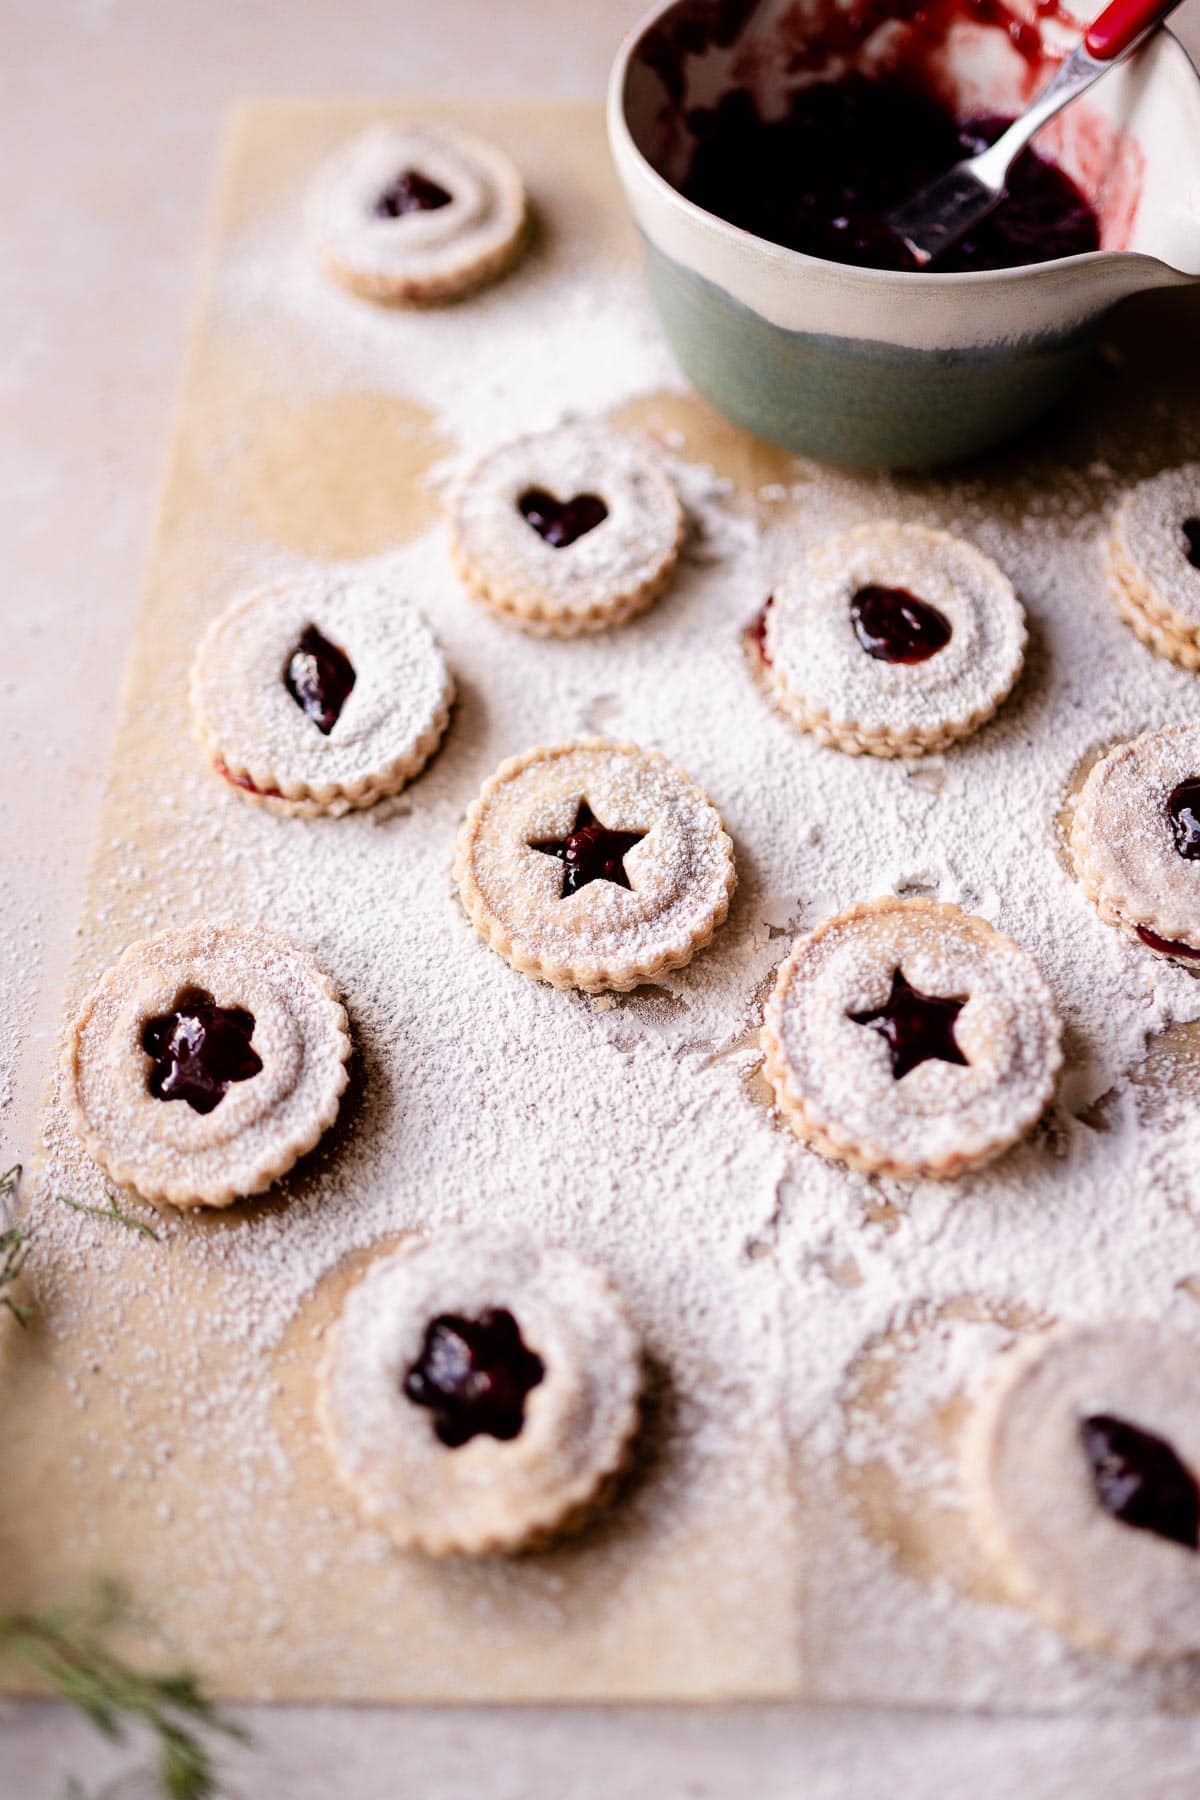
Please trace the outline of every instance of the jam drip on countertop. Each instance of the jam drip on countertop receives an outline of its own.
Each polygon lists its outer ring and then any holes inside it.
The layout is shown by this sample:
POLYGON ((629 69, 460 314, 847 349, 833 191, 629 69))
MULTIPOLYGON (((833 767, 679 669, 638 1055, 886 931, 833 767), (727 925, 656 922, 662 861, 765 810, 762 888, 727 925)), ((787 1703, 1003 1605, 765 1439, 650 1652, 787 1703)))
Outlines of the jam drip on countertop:
POLYGON ((858 591, 851 600, 850 611, 853 628, 858 642, 864 651, 876 660, 911 665, 926 661, 948 644, 952 633, 949 621, 937 608, 906 591, 872 585, 858 591))
POLYGON ((523 1427, 525 1401, 529 1392, 542 1381, 545 1372, 542 1360, 525 1347, 516 1319, 505 1309, 490 1309, 471 1319, 456 1315, 440 1315, 428 1323, 420 1356, 406 1374, 402 1389, 412 1403, 431 1410, 437 1438, 449 1448, 458 1448, 482 1433, 506 1442, 517 1437, 523 1427))
POLYGON ((1090 1464, 1097 1500, 1110 1516, 1130 1526, 1150 1532, 1193 1550, 1200 1548, 1200 1487, 1169 1443, 1115 1416, 1092 1415, 1080 1421, 1080 1436, 1090 1464))
POLYGON ((438 184, 414 169, 401 173, 377 199, 374 210, 376 217, 394 219, 413 213, 437 210, 451 203, 452 195, 438 184))
MULTIPOLYGON (((895 77, 876 81, 851 73, 836 81, 818 82, 793 93, 787 113, 777 120, 764 120, 747 90, 732 90, 713 108, 693 110, 687 120, 697 144, 681 192, 700 207, 759 237, 833 262, 894 270, 917 270, 916 260, 885 223, 889 211, 960 161, 995 141, 1010 120, 989 115, 962 122, 918 88, 895 77)), ((1061 169, 1031 149, 1014 163, 1006 199, 988 218, 932 265, 935 273, 1013 267, 1098 250, 1100 225, 1091 204, 1061 169)))
POLYGON ((632 888, 624 867, 624 857, 647 834, 643 832, 609 830, 596 819, 586 801, 581 800, 573 827, 564 840, 542 840, 530 845, 537 851, 559 858, 563 864, 563 881, 560 898, 566 898, 595 881, 604 880, 626 889, 632 888))
POLYGON ((522 494, 517 504, 522 516, 551 548, 567 547, 600 525, 608 517, 608 507, 599 496, 588 493, 578 495, 566 502, 561 502, 545 490, 534 488, 522 494))
POLYGON ((1181 529, 1185 540, 1185 554, 1190 564, 1195 568, 1200 569, 1200 517, 1192 517, 1184 522, 1181 529))
POLYGON ((1200 858, 1200 777, 1190 777, 1179 783, 1167 798, 1166 809, 1171 826, 1176 852, 1188 861, 1200 858))
POLYGON ((925 1061, 938 1060, 961 1066, 969 1066, 957 1043, 953 1026, 967 1001, 963 999, 926 996, 912 986, 898 967, 894 972, 889 999, 883 1007, 872 1011, 848 1014, 852 1022, 875 1030, 886 1042, 890 1053, 893 1079, 900 1080, 925 1061))
POLYGON ((284 683, 291 697, 326 737, 331 733, 356 682, 356 671, 343 651, 328 641, 316 627, 310 625, 305 628, 285 668, 284 683))
POLYGON ((244 1009, 219 1007, 205 990, 190 988, 180 993, 171 1012, 151 1019, 143 1027, 141 1042, 154 1064, 149 1077, 150 1093, 164 1101, 183 1100, 197 1113, 210 1114, 222 1100, 229 1086, 255 1077, 264 1066, 251 1045, 255 1022, 252 1014, 244 1009))

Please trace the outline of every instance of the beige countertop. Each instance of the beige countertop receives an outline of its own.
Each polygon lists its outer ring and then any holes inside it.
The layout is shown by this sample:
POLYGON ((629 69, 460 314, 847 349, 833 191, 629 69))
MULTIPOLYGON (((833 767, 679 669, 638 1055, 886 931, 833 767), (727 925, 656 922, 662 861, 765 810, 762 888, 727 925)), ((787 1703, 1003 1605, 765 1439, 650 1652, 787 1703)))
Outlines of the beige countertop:
MULTIPOLYGON (((237 95, 421 94, 598 98, 620 33, 644 11, 642 0, 602 0, 574 9, 544 1, 441 0, 432 11, 409 0, 291 0, 6 0, 0 19, 0 114, 6 243, 0 267, 0 536, 4 553, 0 840, 0 1169, 28 1151, 36 1102, 56 1038, 56 1017, 177 389, 220 112, 237 95)), ((705 1800, 742 1791, 819 1800, 956 1794, 969 1778, 974 1800, 1182 1796, 1194 1788, 1200 1725, 1190 1721, 1000 1720, 774 1707, 730 1710, 253 1710, 246 1715, 258 1748, 236 1764, 238 1795, 479 1797, 668 1795, 705 1800)), ((137 1757, 102 1745, 88 1727, 57 1707, 0 1705, 0 1800, 56 1800, 73 1774, 92 1792, 137 1757)), ((1186 0, 1179 34, 1200 55, 1200 0, 1186 0)))

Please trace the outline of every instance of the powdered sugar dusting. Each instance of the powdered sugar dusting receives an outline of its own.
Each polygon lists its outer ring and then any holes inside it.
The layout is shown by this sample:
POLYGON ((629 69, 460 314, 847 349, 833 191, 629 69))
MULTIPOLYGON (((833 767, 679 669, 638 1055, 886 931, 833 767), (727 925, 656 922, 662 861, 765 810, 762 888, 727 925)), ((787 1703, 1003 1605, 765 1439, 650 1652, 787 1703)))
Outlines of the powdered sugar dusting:
POLYGON ((1060 1032, 1051 997, 1030 958, 1011 942, 961 914, 917 899, 895 906, 854 913, 831 922, 798 945, 768 1009, 768 1031, 778 1048, 785 1093, 828 1138, 872 1162, 951 1173, 1011 1142, 1038 1119, 1049 1097, 1061 1061, 1060 1032), (884 1006, 897 968, 921 994, 962 999, 952 1034, 967 1066, 931 1057, 896 1080, 887 1046, 854 1016, 884 1006))
POLYGON ((948 735, 963 736, 990 715, 1010 691, 1021 670, 1026 642, 1025 619, 1007 578, 986 558, 943 534, 885 524, 861 528, 818 548, 789 572, 776 591, 767 615, 766 646, 770 679, 784 706, 825 719, 841 734, 919 750, 948 735), (942 614, 950 628, 949 642, 934 655, 915 663, 890 662, 868 655, 854 634, 850 605, 857 592, 872 585, 908 592, 942 614))
POLYGON ((1133 926, 1143 925, 1164 939, 1200 946, 1200 861, 1179 854, 1167 805, 1174 788, 1200 774, 1200 725, 1186 724, 1151 732, 1113 748, 1092 770, 1078 800, 1071 839, 1078 861, 1103 906, 1133 926))
POLYGON ((456 867, 464 902, 478 930, 519 964, 585 987, 627 988, 640 979, 682 965, 725 918, 735 879, 731 846, 714 805, 684 775, 659 757, 599 740, 530 753, 506 766, 486 786, 463 827, 456 867), (628 886, 598 880, 564 898, 561 861, 537 846, 563 840, 572 829, 582 800, 609 830, 641 834, 622 860, 628 886))
POLYGON ((423 763, 442 728, 453 691, 441 652, 423 619, 406 603, 402 591, 351 577, 333 581, 311 578, 277 585, 235 601, 204 637, 191 672, 191 697, 195 724, 211 757, 231 775, 249 777, 257 791, 330 802, 379 790, 391 792, 423 763), (355 680, 329 732, 321 732, 285 686, 284 674, 305 630, 313 625, 334 641, 350 662, 355 680))
MULTIPOLYGON (((329 570, 253 534, 217 479, 174 521, 143 630, 171 647, 153 688, 143 662, 88 910, 80 991, 131 941, 168 922, 185 887, 190 913, 260 920, 313 950, 348 1001, 357 1051, 339 1126, 273 1201, 211 1221, 164 1219, 158 1246, 43 1202, 38 1291, 64 1370, 47 1391, 79 1421, 60 1491, 79 1495, 79 1557, 104 1518, 128 1520, 130 1480, 142 1485, 139 1575, 175 1595, 177 1631, 202 1660, 248 1654, 249 1684, 298 1692, 514 1695, 804 1692, 977 1704, 1130 1706, 1181 1698, 1180 1684, 1065 1649, 1047 1629, 947 1567, 967 1528, 957 1508, 923 1564, 907 1556, 899 1526, 918 1533, 930 1468, 939 1495, 956 1484, 951 1436, 898 1467, 898 1506, 880 1530, 850 1477, 956 1393, 976 1394, 1004 1334, 1055 1318, 1154 1317, 1197 1332, 1195 1037, 1200 985, 1101 924, 1065 866, 1053 821, 1071 774, 1102 743, 1189 715, 1194 679, 1142 650, 1103 598, 1102 543, 1108 506, 1144 455, 1200 455, 1195 421, 1153 414, 1130 372, 1110 380, 1114 412, 954 479, 851 477, 801 465, 754 517, 711 472, 668 457, 692 527, 676 577, 650 615, 598 639, 536 642, 485 617, 456 581, 441 523, 357 570, 401 590, 431 621, 461 691, 460 709, 440 754, 405 796, 344 820, 280 820, 221 792, 180 723, 193 644, 238 584, 329 570), (352 1252, 463 1221, 528 1230, 610 1270, 668 1390, 648 1433, 652 1461, 605 1531, 562 1559, 433 1574, 353 1523, 305 1473, 319 1296, 352 1252), (865 1178, 808 1154, 772 1118, 759 1073, 756 1033, 777 964, 797 932, 857 900, 888 892, 950 900, 997 923, 1037 960, 1066 1023, 1068 1060, 1054 1110, 1023 1147, 951 1186, 865 1178), (726 927, 685 970, 614 1001, 556 992, 515 972, 474 936, 456 901, 450 862, 460 820, 489 773, 527 746, 597 731, 663 752, 711 795, 735 843, 740 883, 726 927), (799 734, 755 687, 740 652, 740 631, 797 556, 837 532, 880 517, 930 524, 975 541, 1014 581, 1034 630, 1026 676, 986 733, 913 766, 848 759, 799 734), (854 1371, 916 1314, 941 1322, 898 1386, 900 1413, 847 1406, 854 1371), (280 1426, 278 1385, 296 1368, 295 1428, 280 1426), (204 1548, 206 1581, 180 1580, 180 1546, 204 1548), (108 1392, 118 1423, 109 1436, 92 1413, 108 1392), (188 1520, 181 1535, 155 1525, 159 1504, 188 1520), (967 1297, 994 1329, 944 1310, 967 1297), (84 1350, 114 1368, 88 1386, 84 1350), (136 1327, 141 1356, 115 1358, 136 1327)), ((466 307, 411 316, 355 303, 314 269, 301 227, 304 187, 331 134, 327 125, 257 222, 236 222, 222 247, 204 339, 207 371, 253 364, 262 405, 345 389, 411 393, 461 445, 457 474, 498 442, 679 384, 632 264, 603 245, 604 220, 547 136, 514 143, 550 230, 521 268, 466 307)), ((43 1191, 104 1198, 56 1103, 47 1120, 43 1191)), ((199 459, 222 474, 249 423, 207 423, 199 459)))
POLYGON ((1131 599, 1172 632, 1191 637, 1200 634, 1200 570, 1190 560, 1183 526, 1200 518, 1200 462, 1166 470, 1138 485, 1122 504, 1114 524, 1112 543, 1113 567, 1129 590, 1131 599))
POLYGON ((494 603, 537 613, 563 625, 628 610, 628 601, 657 583, 665 568, 674 561, 681 530, 680 504, 656 456, 628 435, 591 425, 573 426, 503 445, 465 475, 452 502, 451 514, 456 550, 472 584, 494 603), (589 494, 605 504, 608 516, 567 546, 546 543, 523 517, 518 504, 527 491, 541 489, 562 503, 589 494))

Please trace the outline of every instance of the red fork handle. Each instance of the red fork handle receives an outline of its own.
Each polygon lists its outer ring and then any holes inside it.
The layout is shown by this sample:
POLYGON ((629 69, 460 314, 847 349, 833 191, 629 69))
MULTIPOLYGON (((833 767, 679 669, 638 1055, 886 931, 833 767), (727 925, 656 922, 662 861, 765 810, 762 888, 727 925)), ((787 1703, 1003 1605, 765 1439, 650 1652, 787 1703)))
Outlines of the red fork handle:
POLYGON ((1087 52, 1097 61, 1111 61, 1121 56, 1141 37, 1165 18, 1181 0, 1128 0, 1111 0, 1111 2, 1088 29, 1083 40, 1087 52))

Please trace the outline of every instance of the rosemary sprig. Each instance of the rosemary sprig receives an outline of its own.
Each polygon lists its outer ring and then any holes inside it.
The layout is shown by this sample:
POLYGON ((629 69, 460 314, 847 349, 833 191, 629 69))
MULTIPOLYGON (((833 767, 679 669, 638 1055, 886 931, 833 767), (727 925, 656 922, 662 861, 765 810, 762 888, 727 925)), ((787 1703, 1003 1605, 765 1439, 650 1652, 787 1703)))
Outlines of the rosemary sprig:
POLYGON ((101 1207, 82 1202, 67 1194, 60 1192, 55 1195, 57 1201, 80 1213, 105 1221, 114 1221, 151 1239, 156 1242, 160 1241, 158 1234, 150 1225, 121 1210, 114 1192, 110 1189, 105 1189, 108 1206, 101 1207))
POLYGON ((104 1736, 118 1741, 131 1723, 148 1729, 157 1742, 157 1777, 166 1800, 209 1800, 218 1793, 216 1757, 207 1737, 215 1732, 244 1743, 247 1735, 220 1714, 189 1670, 153 1675, 134 1668, 108 1648, 104 1635, 118 1624, 131 1622, 121 1593, 112 1583, 99 1583, 86 1606, 15 1614, 0 1620, 0 1659, 20 1660, 41 1674, 63 1698, 78 1708, 104 1736))
MULTIPOLYGON (((26 1220, 8 1226, 0 1231, 0 1308, 7 1310, 22 1328, 27 1325, 32 1315, 32 1309, 17 1302, 8 1290, 16 1283, 22 1274, 33 1229, 26 1220)), ((16 1193, 22 1172, 21 1165, 17 1164, 0 1174, 0 1222, 6 1214, 6 1202, 16 1193)))

